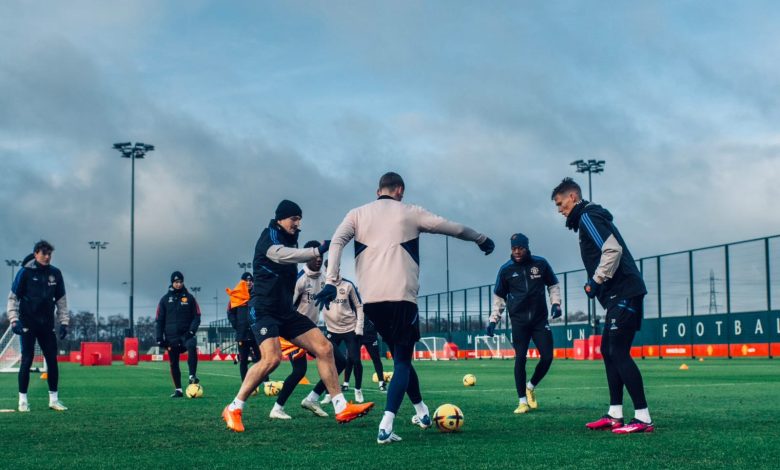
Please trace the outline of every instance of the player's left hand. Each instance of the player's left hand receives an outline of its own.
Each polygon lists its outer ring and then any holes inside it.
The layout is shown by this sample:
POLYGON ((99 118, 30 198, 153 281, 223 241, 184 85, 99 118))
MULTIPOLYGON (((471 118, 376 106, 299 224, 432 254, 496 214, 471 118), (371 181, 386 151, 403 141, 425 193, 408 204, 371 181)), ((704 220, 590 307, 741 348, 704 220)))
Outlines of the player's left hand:
POLYGON ((488 236, 482 243, 478 244, 479 249, 482 251, 487 255, 491 254, 494 250, 495 248, 495 244, 488 236))
POLYGON ((335 286, 330 284, 326 284, 324 288, 316 295, 314 297, 315 302, 315 306, 321 309, 324 308, 328 309, 330 304, 337 296, 337 291, 335 286))
POLYGON ((561 317, 562 313, 562 310, 560 304, 552 304, 550 312, 552 320, 561 317))
POLYGON ((596 297, 599 293, 603 285, 597 283, 594 279, 590 278, 583 288, 588 298, 592 299, 596 297))
POLYGON ((62 340, 67 336, 68 332, 68 326, 64 324, 61 324, 59 328, 59 339, 62 340))

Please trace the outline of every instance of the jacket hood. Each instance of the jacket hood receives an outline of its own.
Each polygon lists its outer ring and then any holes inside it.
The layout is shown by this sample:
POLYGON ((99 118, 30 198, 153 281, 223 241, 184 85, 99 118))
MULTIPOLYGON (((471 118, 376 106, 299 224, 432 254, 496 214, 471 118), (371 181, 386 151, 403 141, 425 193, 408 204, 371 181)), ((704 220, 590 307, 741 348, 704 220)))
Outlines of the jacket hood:
POLYGON ((250 293, 248 287, 248 283, 244 280, 240 280, 233 289, 227 288, 225 290, 229 297, 230 301, 230 307, 233 308, 247 304, 250 299, 250 293))
POLYGON ((566 227, 575 232, 578 232, 580 219, 584 212, 597 215, 611 222, 613 218, 612 214, 606 209, 599 205, 583 199, 581 202, 577 204, 569 215, 566 220, 566 227))

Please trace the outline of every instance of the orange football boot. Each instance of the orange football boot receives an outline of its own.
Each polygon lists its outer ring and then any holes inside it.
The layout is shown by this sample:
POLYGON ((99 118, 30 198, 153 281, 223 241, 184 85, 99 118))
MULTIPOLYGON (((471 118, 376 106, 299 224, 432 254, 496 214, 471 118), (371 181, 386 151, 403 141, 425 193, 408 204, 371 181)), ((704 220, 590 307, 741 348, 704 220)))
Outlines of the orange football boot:
POLYGON ((337 422, 342 423, 346 423, 365 415, 369 412, 370 409, 374 407, 374 402, 368 402, 361 404, 356 404, 349 402, 344 410, 336 415, 337 422))
POLYGON ((236 432, 244 432, 244 427, 242 421, 242 410, 237 408, 231 412, 229 409, 229 405, 223 410, 222 417, 227 424, 227 428, 228 428, 236 432))

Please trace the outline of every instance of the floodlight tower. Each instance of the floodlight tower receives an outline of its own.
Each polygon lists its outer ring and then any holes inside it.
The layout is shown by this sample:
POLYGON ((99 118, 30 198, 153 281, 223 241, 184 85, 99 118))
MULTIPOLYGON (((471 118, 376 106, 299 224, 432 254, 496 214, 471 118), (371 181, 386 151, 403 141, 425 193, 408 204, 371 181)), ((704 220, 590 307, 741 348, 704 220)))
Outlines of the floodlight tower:
POLYGON ((91 249, 96 250, 97 254, 97 263, 96 286, 96 340, 99 341, 99 300, 100 278, 100 251, 106 249, 109 242, 95 241, 88 242, 91 249))
POLYGON ((589 201, 593 201, 592 194, 592 173, 602 173, 604 170, 605 160, 600 160, 591 159, 586 161, 584 160, 577 160, 569 164, 576 167, 576 173, 588 173, 589 181, 589 201))
POLYGON ((156 149, 153 145, 137 142, 134 144, 128 142, 122 143, 114 143, 113 148, 121 153, 122 158, 129 158, 131 161, 131 213, 130 248, 130 283, 129 306, 129 336, 134 338, 134 311, 133 306, 134 284, 134 186, 135 164, 135 160, 144 158, 145 154, 156 149))
POLYGON ((11 282, 13 285, 15 274, 15 267, 20 266, 21 266, 22 262, 21 260, 13 260, 6 259, 5 261, 8 266, 11 267, 11 282))

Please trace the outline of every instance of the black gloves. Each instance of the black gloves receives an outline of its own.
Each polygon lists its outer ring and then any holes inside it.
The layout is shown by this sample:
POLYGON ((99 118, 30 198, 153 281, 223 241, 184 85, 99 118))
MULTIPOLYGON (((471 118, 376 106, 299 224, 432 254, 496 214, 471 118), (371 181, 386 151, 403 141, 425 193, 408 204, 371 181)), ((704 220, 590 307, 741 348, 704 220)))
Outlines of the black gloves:
POLYGON ((482 243, 478 244, 479 249, 482 251, 487 255, 491 254, 494 250, 495 248, 495 244, 490 238, 486 238, 482 243))
POLYGON ((64 324, 61 324, 59 328, 59 338, 60 340, 64 340, 68 333, 68 326, 64 324))
POLYGON ((592 299, 598 296, 601 290, 602 285, 598 284, 594 279, 590 278, 583 288, 588 298, 592 299))
POLYGON ((21 335, 24 331, 23 325, 22 324, 20 320, 17 320, 12 323, 11 328, 14 334, 21 335))
POLYGON ((496 322, 492 322, 492 320, 487 327, 486 332, 487 336, 492 337, 494 336, 494 333, 497 325, 496 322))
POLYGON ((314 296, 315 304, 318 308, 329 308, 330 303, 337 297, 337 291, 335 286, 330 284, 326 284, 324 288, 316 295, 314 296))
POLYGON ((324 240, 323 242, 318 248, 320 255, 322 255, 328 251, 330 246, 331 240, 324 240))
POLYGON ((551 318, 554 319, 561 317, 562 314, 562 310, 560 304, 552 304, 550 311, 551 318))

